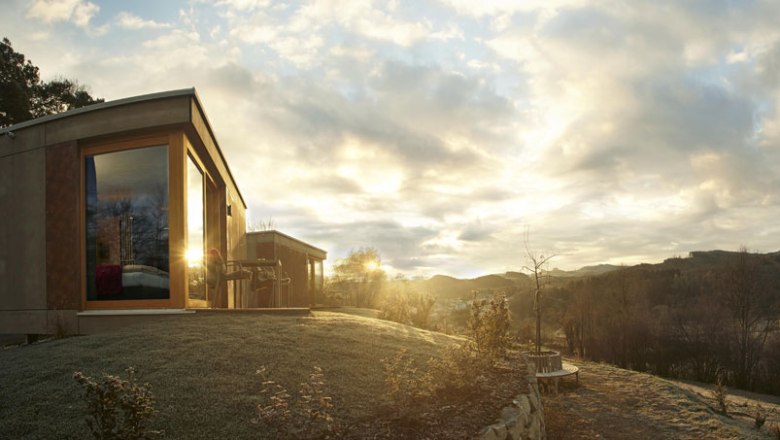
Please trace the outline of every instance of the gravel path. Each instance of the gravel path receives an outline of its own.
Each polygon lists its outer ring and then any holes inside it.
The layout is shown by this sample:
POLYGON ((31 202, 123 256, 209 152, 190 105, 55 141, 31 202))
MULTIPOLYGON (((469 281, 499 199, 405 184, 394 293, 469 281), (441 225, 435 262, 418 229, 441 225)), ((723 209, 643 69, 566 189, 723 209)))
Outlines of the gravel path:
POLYGON ((713 411, 715 403, 711 396, 711 390, 705 385, 670 381, 647 374, 625 370, 603 364, 577 361, 569 361, 580 367, 580 382, 578 387, 573 378, 563 380, 560 395, 544 394, 548 439, 767 439, 772 438, 767 428, 774 423, 780 423, 780 398, 742 392, 728 397, 730 417, 722 416, 713 411), (760 432, 754 428, 754 416, 759 404, 767 419, 764 427, 760 432))

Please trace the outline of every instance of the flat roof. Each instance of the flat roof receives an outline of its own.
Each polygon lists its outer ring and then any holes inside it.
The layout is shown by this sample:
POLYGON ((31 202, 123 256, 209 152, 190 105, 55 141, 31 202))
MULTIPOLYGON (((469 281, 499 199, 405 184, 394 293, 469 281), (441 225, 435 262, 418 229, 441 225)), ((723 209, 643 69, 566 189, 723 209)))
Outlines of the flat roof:
POLYGON ((269 230, 265 231, 259 231, 247 232, 247 235, 278 235, 312 249, 323 253, 323 254, 327 255, 327 251, 314 246, 301 240, 288 235, 276 230, 269 230))
POLYGON ((188 88, 154 93, 119 99, 91 105, 33 119, 15 124, 11 126, 0 128, 0 135, 55 121, 72 117, 79 115, 132 104, 178 97, 191 97, 196 104, 199 111, 203 118, 206 127, 216 147, 216 149, 227 171, 230 178, 235 185, 239 197, 244 205, 247 206, 246 202, 227 162, 217 139, 195 88, 188 88))
POLYGON ((195 88, 189 88, 148 94, 108 101, 74 109, 59 113, 44 116, 18 123, 8 127, 0 128, 0 134, 46 123, 53 121, 70 117, 85 113, 136 103, 181 96, 193 96, 199 102, 195 88))

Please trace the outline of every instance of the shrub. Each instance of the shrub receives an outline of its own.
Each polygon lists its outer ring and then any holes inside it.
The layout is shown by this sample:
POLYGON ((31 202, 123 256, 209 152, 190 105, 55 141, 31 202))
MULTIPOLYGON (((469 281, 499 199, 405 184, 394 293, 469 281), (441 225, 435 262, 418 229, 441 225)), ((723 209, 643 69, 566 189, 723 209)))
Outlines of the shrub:
POLYGON ((257 417, 250 419, 253 424, 262 424, 276 431, 278 437, 307 439, 318 438, 327 438, 338 435, 340 431, 339 425, 333 415, 333 407, 332 398, 326 394, 324 375, 320 367, 315 366, 309 376, 307 381, 300 384, 298 397, 294 402, 289 392, 285 388, 269 378, 268 369, 263 366, 256 372, 261 378, 262 388, 261 393, 266 401, 257 405, 257 417))
POLYGON ((428 371, 424 379, 425 385, 431 395, 445 399, 462 399, 473 395, 482 389, 486 381, 484 373, 490 366, 485 357, 480 356, 468 342, 460 345, 449 346, 442 359, 432 358, 428 361, 428 371))
POLYGON ((780 440, 780 424, 774 423, 769 429, 770 432, 776 440, 780 440))
POLYGON ((256 425, 262 421, 274 428, 282 427, 286 425, 292 417, 290 406, 290 395, 285 388, 270 379, 266 367, 263 366, 255 372, 261 379, 262 388, 261 393, 268 400, 263 404, 257 404, 257 417, 250 420, 256 425))
POLYGON ((479 355, 471 343, 449 346, 442 358, 430 358, 427 363, 427 371, 423 372, 418 363, 404 348, 392 359, 383 359, 387 392, 399 417, 409 417, 416 413, 416 409, 428 399, 435 396, 437 402, 446 401, 452 402, 465 400, 483 389, 487 381, 485 371, 492 366, 490 359, 479 355))
POLYGON ((758 405, 754 419, 754 424, 757 430, 760 430, 766 421, 766 415, 763 413, 762 408, 760 405, 758 405))
POLYGON ((73 378, 85 388, 85 398, 87 405, 86 423, 95 439, 104 440, 125 440, 148 439, 156 438, 162 435, 162 431, 155 431, 147 430, 147 424, 153 417, 155 413, 150 384, 138 385, 135 381, 135 369, 129 366, 126 370, 128 377, 127 381, 115 376, 104 374, 101 382, 96 381, 80 372, 75 372, 73 378))
POLYGON ((431 319, 434 306, 436 302, 435 298, 425 294, 412 293, 409 298, 410 302, 410 319, 413 326, 424 329, 431 329, 432 327, 431 319))
POLYGON ((314 366, 312 371, 309 375, 308 381, 300 384, 298 406, 301 417, 300 431, 310 436, 320 437, 324 434, 332 434, 338 431, 336 422, 332 414, 333 410, 332 398, 325 393, 325 384, 324 375, 320 367, 314 366))
POLYGON ((426 376, 420 373, 419 369, 415 360, 411 357, 406 349, 402 349, 391 359, 382 359, 384 371, 385 382, 387 393, 393 403, 396 410, 399 416, 407 416, 412 410, 414 405, 427 395, 427 391, 430 387, 425 384, 426 376))
POLYGON ((410 325, 424 329, 432 329, 432 324, 431 319, 436 301, 436 299, 426 294, 420 294, 411 290, 404 284, 401 288, 397 287, 384 295, 384 299, 379 306, 379 318, 410 325))
POLYGON ((410 305, 407 296, 404 292, 391 292, 386 295, 384 300, 380 304, 380 308, 378 318, 406 324, 410 323, 410 305))
POLYGON ((486 355, 494 360, 505 355, 510 343, 509 333, 510 325, 509 311, 506 297, 502 295, 489 299, 473 299, 471 313, 468 323, 468 328, 470 335, 476 343, 476 348, 480 355, 486 355))
POLYGON ((722 375, 718 375, 717 381, 713 390, 712 394, 717 406, 717 411, 725 416, 727 413, 727 398, 728 394, 722 375))

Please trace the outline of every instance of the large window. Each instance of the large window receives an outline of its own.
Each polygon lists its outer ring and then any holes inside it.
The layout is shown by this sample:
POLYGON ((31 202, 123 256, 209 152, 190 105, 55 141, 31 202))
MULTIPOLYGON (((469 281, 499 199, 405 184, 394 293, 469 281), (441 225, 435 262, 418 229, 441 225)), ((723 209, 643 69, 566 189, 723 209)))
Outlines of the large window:
POLYGON ((86 278, 87 301, 118 300, 168 299, 170 295, 169 280, 168 154, 167 145, 142 148, 85 156, 86 220, 86 278))

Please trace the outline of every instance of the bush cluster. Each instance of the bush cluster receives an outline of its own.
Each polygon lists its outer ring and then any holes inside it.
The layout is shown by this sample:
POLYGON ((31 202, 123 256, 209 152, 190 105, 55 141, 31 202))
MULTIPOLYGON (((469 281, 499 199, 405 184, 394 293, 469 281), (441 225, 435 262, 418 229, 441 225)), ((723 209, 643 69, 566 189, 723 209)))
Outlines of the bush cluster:
POLYGON ((420 370, 418 362, 410 356, 406 349, 402 349, 393 358, 380 360, 383 364, 386 389, 388 395, 399 416, 408 416, 413 406, 427 395, 424 375, 420 370))
POLYGON ((126 370, 128 378, 123 380, 116 376, 104 374, 101 381, 96 381, 80 372, 75 372, 73 378, 84 387, 87 406, 85 421, 95 439, 102 440, 132 440, 157 438, 162 435, 161 431, 148 430, 147 425, 156 412, 153 406, 153 399, 150 384, 138 385, 135 380, 135 369, 129 366, 126 370))
POLYGON ((427 380, 426 384, 432 395, 438 398, 448 400, 455 400, 467 398, 474 395, 486 386, 485 372, 491 367, 492 360, 481 355, 473 348, 473 344, 467 342, 459 345, 452 345, 447 348, 443 357, 439 359, 431 357, 428 362, 428 371, 426 375, 427 380))
POLYGON ((264 366, 256 371, 261 378, 263 402, 257 405, 257 416, 250 421, 254 424, 261 424, 268 428, 275 430, 278 436, 286 438, 299 438, 303 439, 324 438, 331 438, 337 436, 340 431, 340 426, 333 414, 333 407, 332 398, 326 394, 325 389, 326 385, 322 368, 314 366, 306 381, 300 384, 297 399, 293 400, 291 394, 281 385, 270 379, 268 369, 264 366))
POLYGON ((379 318, 393 321, 414 326, 423 329, 433 329, 432 317, 436 299, 428 295, 415 292, 403 291, 395 291, 387 294, 379 307, 379 318))
POLYGON ((471 313, 467 325, 470 335, 475 342, 476 348, 480 355, 487 356, 494 360, 505 356, 506 352, 510 345, 511 340, 509 335, 510 325, 510 318, 507 300, 505 296, 497 296, 490 299, 473 299, 471 307, 471 313))
POLYGON ((427 363, 427 369, 422 367, 421 363, 417 361, 404 349, 391 359, 383 359, 386 389, 395 409, 400 417, 407 417, 413 414, 417 405, 433 398, 439 401, 462 401, 482 390, 486 383, 485 372, 491 365, 491 361, 478 353, 469 342, 448 347, 442 358, 430 358, 427 363))

